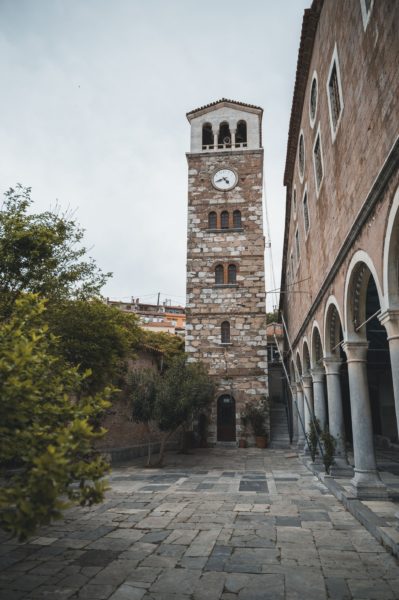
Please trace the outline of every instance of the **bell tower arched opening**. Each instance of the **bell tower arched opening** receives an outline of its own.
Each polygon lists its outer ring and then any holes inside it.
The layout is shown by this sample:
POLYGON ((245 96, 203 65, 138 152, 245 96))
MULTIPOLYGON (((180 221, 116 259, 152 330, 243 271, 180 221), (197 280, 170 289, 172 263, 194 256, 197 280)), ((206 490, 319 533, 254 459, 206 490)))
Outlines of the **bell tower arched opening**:
POLYGON ((229 123, 225 121, 220 124, 218 139, 218 148, 231 148, 231 132, 230 130, 229 123))
POLYGON ((214 148, 214 138, 213 134, 212 125, 209 123, 205 123, 202 127, 202 148, 203 150, 212 149, 214 148))

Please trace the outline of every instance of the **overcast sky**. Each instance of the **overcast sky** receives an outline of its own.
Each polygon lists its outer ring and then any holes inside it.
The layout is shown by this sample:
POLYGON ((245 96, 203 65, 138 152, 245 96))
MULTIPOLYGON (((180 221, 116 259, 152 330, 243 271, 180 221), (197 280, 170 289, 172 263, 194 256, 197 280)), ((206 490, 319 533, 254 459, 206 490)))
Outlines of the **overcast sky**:
MULTIPOLYGON (((91 255, 103 270, 114 272, 103 293, 113 299, 127 299, 133 296, 155 301, 157 292, 176 303, 185 303, 187 168, 185 153, 189 150, 189 125, 184 114, 195 108, 224 97, 262 106, 267 199, 277 286, 279 286, 285 198, 283 175, 290 113, 303 11, 311 0, 200 0, 0 0, 0 193, 19 182, 32 188, 35 210, 47 209, 55 204, 74 210, 77 220, 86 231, 86 240, 91 255)), ((273 289, 270 272, 267 268, 267 289, 273 289)))

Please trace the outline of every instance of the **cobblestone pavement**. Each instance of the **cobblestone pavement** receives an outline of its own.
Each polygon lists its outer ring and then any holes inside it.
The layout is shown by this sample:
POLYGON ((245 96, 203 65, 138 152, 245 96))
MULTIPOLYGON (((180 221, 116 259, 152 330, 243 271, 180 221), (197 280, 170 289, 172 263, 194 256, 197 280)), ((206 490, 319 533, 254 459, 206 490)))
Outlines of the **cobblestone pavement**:
POLYGON ((23 545, 3 538, 1 549, 1 600, 27 599, 142 600, 247 600, 399 599, 399 565, 295 457, 281 450, 235 449, 199 450, 188 456, 168 454, 166 469, 156 471, 143 469, 136 463, 114 469, 110 479, 112 487, 102 505, 89 509, 69 510, 64 520, 42 529, 39 535, 23 545))

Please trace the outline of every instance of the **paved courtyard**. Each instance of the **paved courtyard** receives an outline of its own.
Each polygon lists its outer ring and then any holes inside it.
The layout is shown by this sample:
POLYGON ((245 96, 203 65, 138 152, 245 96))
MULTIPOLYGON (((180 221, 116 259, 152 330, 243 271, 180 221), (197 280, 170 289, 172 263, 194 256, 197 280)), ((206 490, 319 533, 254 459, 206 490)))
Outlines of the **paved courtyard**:
POLYGON ((30 599, 141 600, 247 600, 399 599, 399 567, 397 562, 341 505, 295 456, 281 450, 235 449, 199 450, 188 456, 167 454, 167 467, 161 470, 145 470, 137 462, 114 469, 110 478, 111 488, 103 504, 89 509, 73 509, 66 514, 65 519, 41 530, 39 535, 24 545, 3 538, 0 560, 1 575, 0 600, 30 599))

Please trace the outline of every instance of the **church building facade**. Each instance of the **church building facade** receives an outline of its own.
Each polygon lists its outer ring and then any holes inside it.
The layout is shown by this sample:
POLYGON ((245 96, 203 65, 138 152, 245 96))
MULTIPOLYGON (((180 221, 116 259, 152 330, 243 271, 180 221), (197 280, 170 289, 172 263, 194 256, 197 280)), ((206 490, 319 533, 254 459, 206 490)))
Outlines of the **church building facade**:
POLYGON ((236 444, 242 433, 241 415, 247 403, 264 403, 266 407, 266 428, 270 430, 268 407, 263 218, 262 201, 263 179, 263 152, 261 134, 263 109, 252 105, 223 99, 191 111, 187 115, 191 128, 191 148, 187 154, 188 168, 187 304, 186 309, 186 350, 191 360, 205 362, 216 385, 216 395, 207 420, 207 444, 212 445, 217 443, 236 444))
POLYGON ((370 0, 314 0, 304 16, 291 115, 284 182, 287 192, 280 312, 287 323, 286 356, 293 396, 299 408, 298 434, 300 448, 305 444, 301 421, 308 430, 312 412, 324 428, 327 424, 337 443, 333 473, 350 476, 347 482, 356 498, 385 497, 386 489, 377 469, 375 444, 387 447, 398 443, 399 409, 399 72, 398 2, 370 0), (346 455, 349 448, 353 449, 354 469, 349 468, 346 455))

